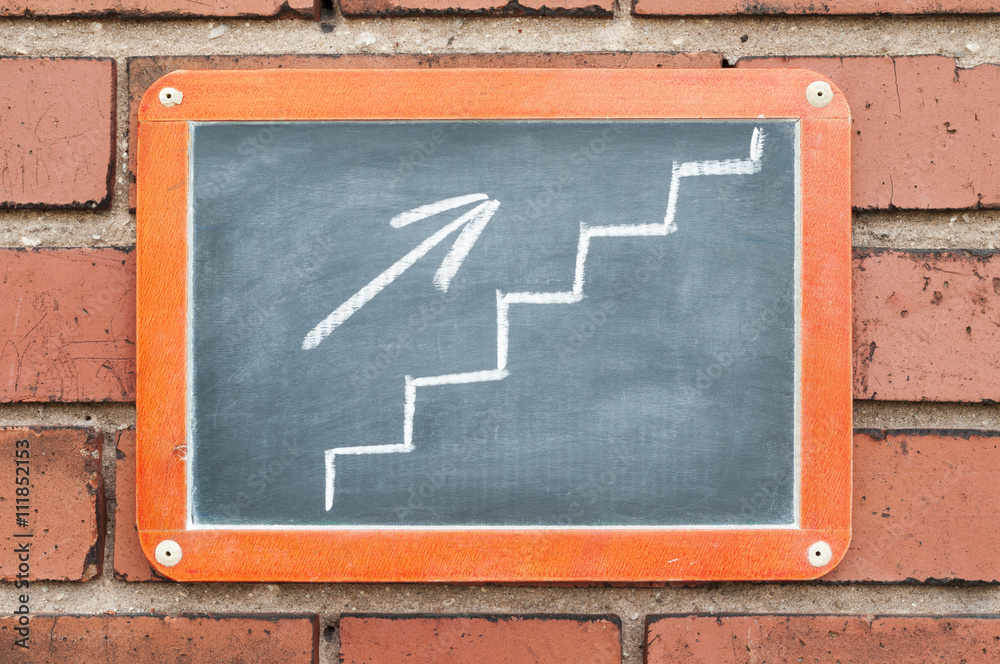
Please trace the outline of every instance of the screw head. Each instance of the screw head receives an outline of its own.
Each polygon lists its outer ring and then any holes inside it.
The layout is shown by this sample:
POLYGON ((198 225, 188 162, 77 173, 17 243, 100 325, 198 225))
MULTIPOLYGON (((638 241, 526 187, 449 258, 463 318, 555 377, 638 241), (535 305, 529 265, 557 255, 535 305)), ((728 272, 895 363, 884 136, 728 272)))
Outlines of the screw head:
POLYGON ((833 100, 833 91, 830 85, 824 81, 816 81, 807 85, 806 92, 806 99, 811 105, 817 108, 821 108, 826 106, 833 100))
POLYGON ((809 547, 807 555, 809 563, 815 567, 824 567, 829 564, 833 556, 832 550, 829 544, 823 541, 817 541, 809 547))
POLYGON ((160 90, 158 97, 161 104, 166 107, 169 107, 181 104, 183 100, 183 93, 175 88, 167 87, 160 90))
POLYGON ((176 542, 172 540, 164 540, 158 544, 155 550, 155 557, 157 562, 166 567, 171 567, 179 563, 182 557, 182 551, 180 545, 176 542))

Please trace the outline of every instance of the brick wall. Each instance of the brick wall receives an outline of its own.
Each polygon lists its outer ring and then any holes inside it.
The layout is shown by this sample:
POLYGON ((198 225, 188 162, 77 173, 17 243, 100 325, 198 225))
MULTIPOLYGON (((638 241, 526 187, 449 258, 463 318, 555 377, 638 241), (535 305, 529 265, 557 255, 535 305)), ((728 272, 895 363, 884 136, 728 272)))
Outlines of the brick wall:
MULTIPOLYGON (((1000 463, 1000 70, 995 2, 851 0, 830 3, 636 0, 342 0, 332 6, 307 0, 86 0, 0 0, 0 579, 0 662, 126 661, 397 662, 500 662, 997 661, 1000 638, 1000 531, 995 527, 1000 463), (852 547, 841 565, 823 580, 796 584, 722 583, 686 587, 178 584, 155 575, 138 547, 135 520, 134 140, 137 100, 156 77, 177 68, 322 67, 808 67, 837 82, 853 109, 855 484, 852 547), (29 518, 33 527, 27 573, 14 508, 16 451, 28 448, 36 475, 29 518), (30 649, 17 647, 24 611, 30 612, 30 649)), ((627 196, 628 173, 611 174, 627 196)))

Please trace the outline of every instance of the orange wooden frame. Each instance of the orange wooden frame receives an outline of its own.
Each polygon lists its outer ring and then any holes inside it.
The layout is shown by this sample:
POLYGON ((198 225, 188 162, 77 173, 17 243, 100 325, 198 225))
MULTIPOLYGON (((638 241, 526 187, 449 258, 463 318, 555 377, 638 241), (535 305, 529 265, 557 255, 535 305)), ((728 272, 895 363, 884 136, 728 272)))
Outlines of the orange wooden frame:
POLYGON ((150 86, 139 109, 137 226, 138 278, 137 514, 143 549, 159 573, 181 581, 554 582, 773 579, 809 579, 829 571, 849 548, 851 518, 851 325, 850 112, 844 99, 833 84, 833 101, 819 109, 807 102, 806 86, 825 77, 806 70, 323 70, 177 71, 150 86), (188 153, 190 121, 245 121, 459 119, 727 119, 798 118, 800 130, 800 202, 799 526, 774 528, 483 528, 189 529, 185 462, 187 353, 188 153), (164 539, 180 544, 183 559, 170 568, 157 563, 153 552, 164 539), (817 541, 828 542, 834 556, 825 567, 811 565, 807 551, 817 541), (165 107, 158 95, 167 86, 183 93, 182 104, 165 107))

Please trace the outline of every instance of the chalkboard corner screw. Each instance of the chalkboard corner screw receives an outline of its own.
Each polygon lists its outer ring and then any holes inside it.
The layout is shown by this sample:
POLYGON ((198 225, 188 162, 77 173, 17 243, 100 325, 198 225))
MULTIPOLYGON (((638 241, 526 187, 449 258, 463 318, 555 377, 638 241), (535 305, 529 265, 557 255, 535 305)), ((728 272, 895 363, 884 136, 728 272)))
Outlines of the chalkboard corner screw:
POLYGON ((171 567, 179 563, 182 557, 182 551, 180 545, 176 542, 172 540, 164 540, 157 545, 155 552, 156 561, 162 565, 167 567, 171 567))
POLYGON ((183 100, 183 93, 175 88, 165 87, 159 91, 159 100, 162 105, 166 107, 169 107, 181 104, 183 100))
POLYGON ((808 550, 808 559, 811 564, 816 567, 824 567, 829 564, 833 556, 832 550, 829 544, 823 541, 817 541, 810 546, 808 550))
POLYGON ((830 85, 824 81, 814 81, 807 86, 806 91, 806 99, 813 107, 822 108, 828 105, 833 100, 833 91, 830 85))

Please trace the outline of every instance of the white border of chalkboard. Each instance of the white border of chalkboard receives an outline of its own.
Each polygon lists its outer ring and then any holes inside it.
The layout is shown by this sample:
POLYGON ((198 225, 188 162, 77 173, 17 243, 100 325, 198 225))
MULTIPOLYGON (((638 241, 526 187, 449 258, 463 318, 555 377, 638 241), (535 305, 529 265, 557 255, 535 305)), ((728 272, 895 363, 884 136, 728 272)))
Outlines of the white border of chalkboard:
POLYGON ((139 394, 137 400, 138 523, 143 547, 159 571, 178 580, 475 581, 627 581, 720 579, 811 578, 826 572, 845 554, 850 535, 850 293, 849 110, 832 84, 832 101, 819 106, 804 93, 811 83, 828 81, 806 70, 315 70, 174 72, 152 86, 140 106, 138 210, 139 296, 139 394), (172 230, 187 229, 190 216, 187 189, 189 122, 361 119, 753 119, 757 117, 799 119, 797 300, 796 399, 798 524, 791 526, 749 527, 351 527, 339 526, 198 528, 189 523, 185 454, 187 419, 188 250, 172 230), (163 104, 159 93, 168 89, 183 92, 183 104, 163 104), (179 278, 186 281, 183 296, 169 292, 179 278))

